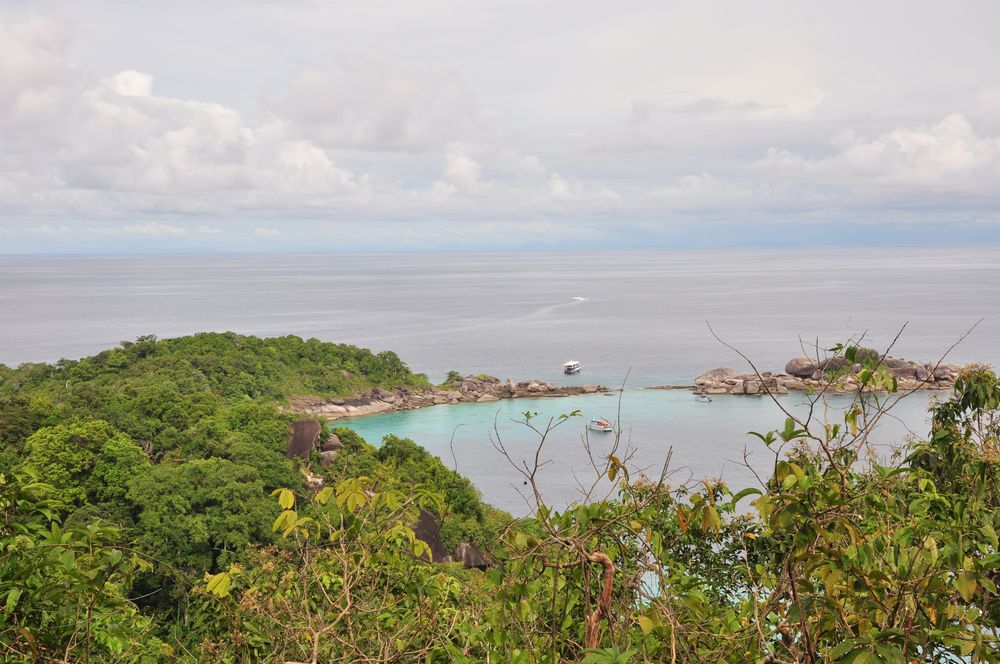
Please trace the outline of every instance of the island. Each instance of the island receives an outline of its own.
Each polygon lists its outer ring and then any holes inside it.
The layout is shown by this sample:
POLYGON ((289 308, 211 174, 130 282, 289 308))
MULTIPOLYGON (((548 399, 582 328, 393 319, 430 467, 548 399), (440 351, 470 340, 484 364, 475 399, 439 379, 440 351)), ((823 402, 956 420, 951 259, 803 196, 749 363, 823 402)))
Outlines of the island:
POLYGON ((956 380, 965 367, 941 362, 919 362, 883 355, 871 349, 858 349, 853 362, 839 356, 818 360, 803 356, 794 357, 786 363, 783 372, 765 371, 740 371, 727 367, 714 368, 696 376, 692 385, 660 385, 647 388, 665 390, 690 390, 717 395, 725 394, 736 395, 786 394, 792 391, 846 393, 883 391, 884 387, 881 383, 864 379, 863 372, 866 368, 879 371, 895 380, 896 388, 901 391, 924 390, 947 390, 953 388, 956 380))

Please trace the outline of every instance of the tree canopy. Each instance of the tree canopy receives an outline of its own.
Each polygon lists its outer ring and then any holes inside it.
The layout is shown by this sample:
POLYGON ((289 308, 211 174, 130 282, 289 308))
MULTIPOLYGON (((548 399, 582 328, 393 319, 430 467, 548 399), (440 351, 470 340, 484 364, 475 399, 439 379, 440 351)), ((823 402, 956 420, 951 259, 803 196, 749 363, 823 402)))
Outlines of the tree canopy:
MULTIPOLYGON (((866 389, 833 421, 820 418, 822 394, 807 418, 780 412, 775 430, 752 433, 752 440, 773 454, 774 466, 757 487, 731 487, 712 479, 675 486, 632 469, 620 431, 605 454, 594 458, 595 486, 612 489, 556 511, 536 488, 537 465, 515 463, 536 500, 533 517, 517 521, 483 503, 474 486, 411 440, 389 435, 375 448, 346 427, 334 428, 343 446, 329 464, 283 457, 289 421, 281 402, 299 388, 332 395, 356 385, 419 383, 394 356, 287 338, 276 341, 224 335, 199 335, 167 342, 146 338, 83 361, 0 369, 0 646, 5 661, 126 662, 183 661, 396 662, 780 662, 785 663, 1000 662, 1000 605, 996 600, 1000 560, 1000 383, 988 367, 967 367, 948 396, 933 407, 928 435, 898 443, 895 456, 870 456, 869 434, 901 395, 877 357, 860 357, 850 345, 832 351, 862 365, 866 389), (421 514, 438 516, 446 546, 477 545, 489 560, 486 571, 427 561, 428 546, 414 530, 421 514), (293 375, 312 361, 339 362, 293 375)), ((543 424, 526 412, 524 424, 540 434, 539 450, 552 429, 574 419, 573 413, 543 424)))

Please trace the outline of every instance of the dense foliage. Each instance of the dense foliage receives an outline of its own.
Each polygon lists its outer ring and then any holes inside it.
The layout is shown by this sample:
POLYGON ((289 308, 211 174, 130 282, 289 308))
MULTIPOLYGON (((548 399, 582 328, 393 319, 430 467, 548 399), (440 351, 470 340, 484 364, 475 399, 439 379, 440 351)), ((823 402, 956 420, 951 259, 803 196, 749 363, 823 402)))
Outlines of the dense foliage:
MULTIPOLYGON (((283 390, 249 401, 219 385, 192 391, 152 370, 145 380, 191 403, 180 412, 126 399, 89 411, 84 388, 58 387, 38 366, 3 371, 0 437, 16 454, 3 456, 9 469, 0 481, 0 645, 9 661, 474 662, 1000 662, 1000 607, 996 599, 1000 553, 1000 380, 987 368, 967 368, 948 397, 934 408, 927 439, 903 442, 891 461, 868 456, 868 435, 901 395, 876 356, 861 356, 850 346, 834 351, 863 367, 864 390, 836 422, 820 420, 821 401, 806 419, 787 412, 781 428, 753 435, 774 454, 773 471, 759 487, 735 491, 714 480, 681 487, 631 471, 625 446, 595 460, 594 497, 561 511, 547 505, 536 484, 547 437, 573 414, 542 423, 527 412, 523 422, 540 436, 536 462, 511 459, 536 497, 535 517, 515 523, 481 503, 474 487, 411 441, 390 436, 376 449, 345 428, 335 429, 344 446, 328 468, 309 462, 308 469, 326 480, 326 489, 308 489, 297 468, 280 456, 288 419, 274 407, 283 390), (420 508, 441 516, 448 545, 471 540, 488 550, 494 564, 485 571, 425 562, 427 547, 412 530, 420 508), (147 438, 137 421, 164 432, 171 422, 170 446, 147 438)), ((121 367, 121 383, 140 387, 140 373, 121 367)), ((113 378, 95 378, 94 392, 101 392, 113 378)))

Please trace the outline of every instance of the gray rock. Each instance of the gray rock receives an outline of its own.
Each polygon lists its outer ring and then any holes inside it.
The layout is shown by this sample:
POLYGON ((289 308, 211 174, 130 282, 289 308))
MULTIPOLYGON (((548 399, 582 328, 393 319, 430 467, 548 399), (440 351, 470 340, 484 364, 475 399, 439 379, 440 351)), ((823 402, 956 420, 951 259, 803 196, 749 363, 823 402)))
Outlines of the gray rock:
MULTIPOLYGON (((437 563, 451 562, 451 558, 444 546, 440 536, 440 524, 435 516, 426 510, 421 509, 416 523, 413 528, 416 537, 426 543, 430 549, 430 561, 437 563)), ((425 554, 421 559, 428 560, 425 554)))
POLYGON ((454 550, 453 557, 454 562, 461 562, 465 568, 469 569, 474 568, 484 570, 490 566, 485 556, 479 548, 474 544, 462 542, 454 550))
POLYGON ((295 421, 291 424, 286 446, 286 457, 291 458, 295 457, 308 458, 316 443, 322 430, 322 426, 319 421, 310 419, 301 419, 295 421))
POLYGON ((790 360, 785 366, 784 371, 791 376, 802 378, 806 378, 811 377, 818 368, 816 362, 805 356, 799 356, 790 360))
POLYGON ((336 451, 343 448, 343 443, 336 434, 330 433, 327 437, 326 441, 320 448, 322 452, 331 451, 336 451))
POLYGON ((918 369, 927 370, 914 362, 897 358, 885 357, 882 362, 884 366, 888 368, 897 379, 905 378, 910 379, 918 379, 918 369))
POLYGON ((723 368, 709 370, 701 374, 694 379, 695 385, 700 386, 710 384, 723 382, 728 378, 734 377, 737 373, 733 368, 723 368))
POLYGON ((953 365, 945 364, 935 365, 930 363, 926 368, 932 371, 935 380, 945 380, 954 381, 959 372, 959 368, 953 365))
POLYGON ((484 394, 479 397, 476 401, 481 403, 484 402, 488 402, 499 401, 500 398, 492 394, 484 394))
POLYGON ((804 381, 792 378, 788 378, 779 381, 779 386, 783 387, 789 390, 804 390, 808 387, 804 381))
POLYGON ((753 381, 741 381, 732 387, 729 392, 730 394, 739 395, 750 395, 760 393, 760 383, 753 381))
POLYGON ((844 357, 834 357, 832 358, 824 359, 817 364, 817 369, 822 372, 836 371, 850 364, 844 357))
POLYGON ((337 455, 339 451, 335 450, 322 451, 321 456, 320 465, 324 467, 330 466, 337 455))
POLYGON ((310 491, 317 492, 323 489, 325 485, 325 480, 319 476, 306 472, 306 479, 307 487, 310 491))

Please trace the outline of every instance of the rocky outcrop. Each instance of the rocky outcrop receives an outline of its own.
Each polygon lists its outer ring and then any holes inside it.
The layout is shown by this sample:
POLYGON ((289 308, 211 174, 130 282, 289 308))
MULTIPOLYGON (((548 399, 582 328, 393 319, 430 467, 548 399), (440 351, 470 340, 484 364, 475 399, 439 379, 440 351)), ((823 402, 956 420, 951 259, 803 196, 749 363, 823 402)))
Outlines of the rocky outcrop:
MULTIPOLYGON (((817 362, 803 356, 793 358, 786 364, 784 373, 737 373, 734 369, 718 368, 705 372, 694 379, 696 389, 711 394, 755 395, 766 394, 785 394, 791 391, 805 391, 847 393, 872 390, 871 385, 863 385, 858 373, 862 368, 864 359, 874 358, 896 378, 898 389, 904 391, 919 389, 951 389, 961 370, 961 366, 930 363, 925 364, 889 356, 881 357, 872 349, 859 349, 856 358, 859 363, 853 363, 842 357, 833 357, 817 362)), ((672 389, 669 385, 653 389, 672 389)))
POLYGON ((799 356, 792 359, 786 364, 784 369, 785 373, 791 376, 802 378, 811 378, 813 374, 817 369, 817 363, 805 356, 799 356))
POLYGON ((608 388, 597 385, 573 386, 560 386, 536 379, 516 382, 511 380, 503 381, 490 376, 469 376, 442 386, 422 390, 400 387, 393 390, 377 389, 367 394, 350 399, 301 397, 291 399, 287 410, 330 420, 368 415, 392 411, 410 410, 439 404, 476 402, 483 403, 510 398, 535 397, 556 397, 603 392, 609 392, 608 388))
POLYGON ((466 542, 462 542, 456 547, 452 557, 454 562, 461 562, 465 568, 469 569, 473 568, 483 570, 489 567, 489 563, 482 551, 474 544, 466 542))
POLYGON ((343 444, 338 436, 331 432, 328 433, 326 441, 319 449, 323 452, 331 451, 336 452, 343 448, 343 444))
POLYGON ((319 421, 311 419, 300 419, 293 422, 290 426, 286 448, 286 457, 291 458, 295 457, 308 458, 318 439, 322 430, 322 425, 319 421))
POLYGON ((695 386, 706 386, 717 385, 723 383, 737 374, 736 370, 729 368, 717 368, 704 372, 694 379, 695 386))
POLYGON ((312 473, 308 468, 302 468, 301 471, 305 479, 307 489, 313 493, 317 493, 325 487, 325 480, 321 477, 312 473))
MULTIPOLYGON (((415 536, 428 545, 430 552, 430 562, 440 563, 451 562, 451 558, 440 537, 440 524, 435 516, 427 510, 421 509, 416 523, 413 528, 415 536)), ((427 554, 421 556, 423 560, 428 560, 427 554)))

